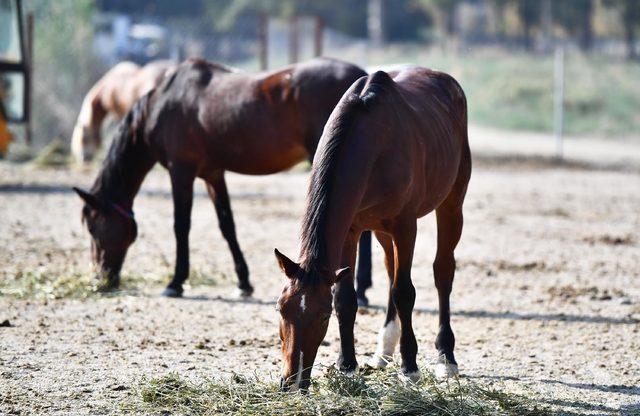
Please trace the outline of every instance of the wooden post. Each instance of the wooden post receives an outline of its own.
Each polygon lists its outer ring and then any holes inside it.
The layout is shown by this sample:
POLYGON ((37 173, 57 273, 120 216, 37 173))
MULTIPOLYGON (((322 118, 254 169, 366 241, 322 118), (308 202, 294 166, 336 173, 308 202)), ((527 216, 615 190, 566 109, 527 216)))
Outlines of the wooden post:
POLYGON ((299 36, 298 19, 297 15, 293 15, 290 19, 289 30, 289 63, 293 64, 294 63, 298 62, 299 56, 299 36))
POLYGON ((26 70, 25 77, 25 93, 26 107, 25 116, 26 120, 25 131, 25 140, 29 147, 32 143, 32 113, 33 81, 32 83, 33 75, 34 55, 33 51, 34 39, 34 15, 32 11, 27 14, 27 37, 26 41, 27 45, 26 70))
POLYGON ((264 71, 268 69, 268 42, 269 38, 268 33, 269 28, 268 26, 269 22, 269 18, 267 13, 263 12, 260 14, 259 45, 260 69, 264 71))
POLYGON ((317 57, 321 56, 323 52, 324 30, 324 20, 321 16, 316 16, 315 22, 314 45, 314 56, 317 57))
POLYGON ((563 124, 564 118, 564 94, 565 72, 565 52, 563 46, 558 46, 555 51, 554 74, 555 81, 554 104, 554 132, 556 143, 556 155, 558 159, 563 159, 563 132, 564 128, 563 124))
POLYGON ((375 46, 380 46, 384 40, 384 7, 383 0, 368 0, 367 5, 367 25, 368 37, 375 46))

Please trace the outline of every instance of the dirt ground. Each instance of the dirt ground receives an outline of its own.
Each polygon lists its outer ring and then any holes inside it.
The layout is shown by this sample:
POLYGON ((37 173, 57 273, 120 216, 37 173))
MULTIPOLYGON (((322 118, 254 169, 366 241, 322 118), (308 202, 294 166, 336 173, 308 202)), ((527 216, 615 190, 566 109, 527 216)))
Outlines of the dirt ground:
MULTIPOLYGON (((568 414, 640 414, 640 173, 498 163, 476 163, 465 208, 465 228, 457 253, 458 267, 452 300, 452 324, 457 338, 456 353, 462 375, 511 391, 523 393, 568 414)), ((143 290, 106 297, 51 300, 0 295, 0 321, 9 320, 10 327, 0 327, 0 414, 105 414, 121 412, 121 404, 134 399, 140 380, 172 372, 198 379, 239 372, 277 378, 280 361, 275 304, 283 281, 272 254, 274 246, 294 257, 308 174, 296 171, 265 177, 227 175, 240 242, 249 264, 256 291, 253 301, 239 301, 232 296, 235 280, 230 254, 219 232, 212 204, 198 183, 191 232, 191 263, 199 282, 217 282, 188 286, 185 299, 161 299, 159 279, 166 281, 173 265, 172 209, 168 176, 160 167, 150 174, 135 204, 140 236, 128 254, 122 280, 148 278, 143 290)), ((0 163, 0 278, 35 271, 52 275, 89 270, 89 236, 80 224, 80 201, 69 189, 73 185, 89 186, 96 171, 45 170, 0 163)), ((431 267, 435 252, 435 221, 430 215, 420 221, 413 273, 418 296, 413 320, 422 364, 430 364, 435 358, 433 343, 437 326, 437 301, 431 267)), ((360 310, 356 326, 357 350, 361 365, 375 349, 376 333, 383 320, 387 286, 380 248, 374 247, 374 287, 369 294, 374 307, 360 310)), ((337 356, 337 322, 332 318, 326 346, 321 347, 317 364, 331 365, 337 356)))

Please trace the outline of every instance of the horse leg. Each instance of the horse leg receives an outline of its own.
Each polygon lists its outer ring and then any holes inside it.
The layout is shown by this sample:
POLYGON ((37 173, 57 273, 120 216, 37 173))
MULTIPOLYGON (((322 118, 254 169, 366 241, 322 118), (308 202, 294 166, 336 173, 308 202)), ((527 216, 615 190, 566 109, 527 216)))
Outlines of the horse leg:
POLYGON ((435 284, 438 292, 439 306, 439 331, 436 339, 435 346, 439 355, 435 373, 437 377, 448 377, 458 374, 458 369, 454 354, 455 338, 450 325, 450 296, 456 265, 454 255, 454 250, 460 238, 463 225, 463 218, 461 206, 457 206, 453 208, 443 205, 436 209, 437 225, 437 253, 433 265, 435 284))
POLYGON ((379 330, 377 348, 375 353, 368 364, 375 368, 383 368, 392 360, 394 352, 400 338, 400 327, 396 308, 393 300, 391 288, 393 284, 395 270, 393 242, 390 235, 376 231, 375 235, 384 250, 385 256, 385 266, 387 271, 389 282, 389 295, 386 316, 383 327, 379 330))
MULTIPOLYGON (((339 325, 341 348, 339 357, 337 363, 339 369, 344 372, 349 373, 355 372, 357 368, 354 340, 354 325, 358 307, 354 285, 354 277, 352 272, 343 277, 336 283, 334 295, 334 306, 339 325)), ((353 270, 355 263, 358 236, 354 232, 350 230, 344 243, 342 254, 342 267, 349 266, 353 270)))
POLYGON ((368 306, 369 302, 365 295, 365 291, 372 286, 371 265, 371 231, 364 231, 361 235, 358 247, 358 260, 356 272, 357 290, 356 289, 357 297, 358 306, 368 306))
POLYGON ((249 273, 247 265, 237 240, 234 221, 224 175, 224 171, 218 171, 207 182, 207 189, 215 208, 218 219, 220 229, 223 236, 226 240, 233 257, 235 268, 239 283, 238 284, 239 293, 241 297, 250 297, 254 290, 249 281, 249 273))
POLYGON ((183 292, 183 283, 188 278, 189 270, 189 235, 191 219, 191 213, 193 198, 193 185, 195 178, 195 173, 191 167, 173 165, 170 172, 172 187, 172 193, 174 205, 174 229, 176 240, 176 260, 174 276, 171 282, 163 292, 163 296, 172 297, 181 297, 183 292))
POLYGON ((401 323, 400 350, 402 361, 401 372, 412 381, 417 381, 420 377, 416 361, 417 351, 417 344, 412 325, 412 313, 415 301, 416 292, 411 280, 411 269, 417 228, 415 219, 411 217, 408 221, 395 225, 393 235, 395 262, 394 279, 392 289, 392 296, 401 323))

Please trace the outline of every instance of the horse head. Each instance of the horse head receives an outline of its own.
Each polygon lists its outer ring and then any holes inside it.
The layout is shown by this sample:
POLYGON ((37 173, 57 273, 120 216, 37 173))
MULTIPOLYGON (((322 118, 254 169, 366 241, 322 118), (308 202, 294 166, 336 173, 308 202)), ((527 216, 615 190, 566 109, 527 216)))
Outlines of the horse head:
POLYGON ((107 201, 89 192, 73 187, 74 190, 84 202, 82 213, 82 220, 91 235, 92 259, 99 271, 97 278, 106 280, 104 289, 110 289, 117 288, 119 284, 119 273, 129 246, 134 242, 137 236, 137 226, 132 212, 112 202, 107 201))
POLYGON ((291 260, 276 249, 275 254, 280 268, 288 279, 277 302, 277 309, 280 314, 279 332, 282 343, 281 347, 284 361, 281 383, 281 389, 286 390, 308 389, 310 383, 311 370, 319 347, 326 334, 332 311, 332 285, 350 271, 348 267, 334 272, 306 271, 297 263, 291 260))

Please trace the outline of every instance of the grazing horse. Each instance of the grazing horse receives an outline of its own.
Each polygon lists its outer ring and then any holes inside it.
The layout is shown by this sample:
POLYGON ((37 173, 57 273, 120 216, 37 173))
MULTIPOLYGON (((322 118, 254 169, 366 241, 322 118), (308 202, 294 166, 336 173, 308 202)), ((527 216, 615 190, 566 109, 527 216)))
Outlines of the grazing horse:
POLYGON ((189 235, 194 181, 197 176, 204 180, 218 216, 220 230, 227 241, 232 254, 242 296, 249 296, 253 292, 246 263, 237 240, 224 174, 227 170, 244 174, 263 175, 282 171, 305 159, 313 156, 324 125, 337 102, 354 81, 366 74, 361 68, 344 62, 328 59, 318 59, 290 66, 282 70, 252 74, 237 72, 224 66, 198 59, 191 59, 183 63, 154 90, 139 100, 123 121, 95 182, 89 192, 74 188, 85 203, 82 214, 92 238, 93 259, 107 281, 107 288, 118 287, 119 273, 128 248, 136 238, 137 228, 132 209, 134 199, 144 178, 157 161, 168 169, 171 178, 174 207, 174 228, 176 239, 176 261, 173 279, 163 293, 167 296, 181 296, 189 271, 189 235))
POLYGON ((118 120, 122 119, 128 111, 130 111, 136 101, 155 87, 161 81, 167 70, 176 65, 170 61, 154 61, 142 67, 132 62, 125 61, 117 64, 102 77, 90 90, 85 97, 72 135, 71 146, 72 153, 77 163, 81 164, 90 160, 101 146, 102 139, 100 130, 103 122, 107 115, 111 114, 118 120))
POLYGON ((353 331, 357 308, 352 271, 356 256, 356 244, 362 230, 372 229, 383 248, 390 286, 386 320, 380 332, 378 349, 372 361, 372 366, 383 367, 391 357, 399 339, 403 374, 412 379, 420 378, 416 361, 417 345, 412 326, 412 314, 415 298, 415 290, 411 280, 411 270, 418 219, 435 209, 437 220, 437 252, 433 268, 439 300, 439 330, 435 345, 440 356, 436 372, 442 376, 458 373, 454 353, 454 336, 450 326, 449 300, 455 268, 454 251, 462 231, 462 206, 471 172, 471 158, 468 144, 466 98, 459 84, 447 74, 416 67, 399 72, 393 80, 386 72, 378 72, 358 80, 345 94, 331 115, 323 133, 313 164, 301 234, 299 259, 296 263, 275 249, 277 261, 287 280, 277 304, 280 315, 280 333, 284 363, 282 385, 284 389, 308 387, 311 370, 318 348, 326 333, 333 301, 339 325, 341 350, 337 365, 346 373, 357 369, 353 331))

